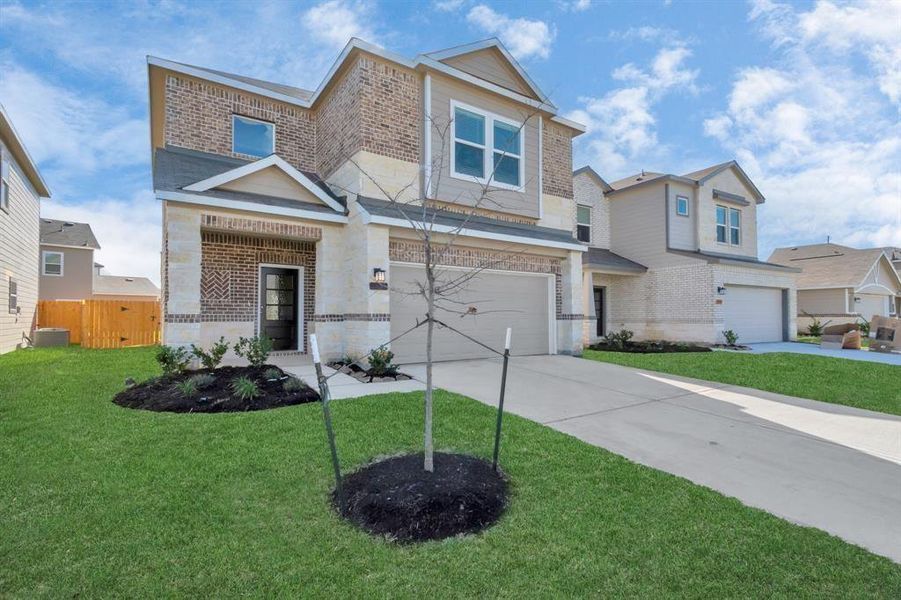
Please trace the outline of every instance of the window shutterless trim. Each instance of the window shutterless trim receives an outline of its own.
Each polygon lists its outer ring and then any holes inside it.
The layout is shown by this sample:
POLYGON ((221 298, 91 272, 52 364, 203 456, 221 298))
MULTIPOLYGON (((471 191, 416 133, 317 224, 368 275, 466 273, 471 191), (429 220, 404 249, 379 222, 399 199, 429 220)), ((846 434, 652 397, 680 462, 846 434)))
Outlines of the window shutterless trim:
POLYGON ((525 124, 502 116, 492 112, 451 99, 450 104, 451 126, 451 141, 449 171, 450 177, 465 181, 518 192, 524 192, 525 166, 525 124), (476 114, 484 118, 485 134, 485 140, 484 147, 470 141, 457 138, 455 113, 457 108, 476 114), (456 143, 462 143, 471 147, 483 149, 483 178, 456 172, 456 154, 455 147, 456 143), (519 185, 516 186, 498 181, 493 177, 494 171, 494 153, 517 159, 519 163, 519 185), (494 121, 516 128, 520 146, 520 154, 494 149, 494 121))
POLYGON ((716 243, 722 245, 736 247, 741 246, 742 242, 741 222, 742 218, 741 210, 717 204, 715 207, 717 217, 716 220, 716 243), (718 219, 719 209, 723 209, 725 216, 725 222, 721 224, 718 219), (732 225, 731 215, 734 213, 738 215, 738 226, 732 225), (721 226, 725 232, 725 241, 720 241, 718 233, 721 226), (732 243, 732 230, 738 231, 738 242, 732 243))
POLYGON ((276 127, 275 122, 267 121, 237 113, 232 113, 231 149, 233 154, 238 154, 244 156, 256 156, 256 155, 239 152, 235 149, 235 119, 238 118, 259 123, 266 125, 271 126, 272 130, 272 142, 271 147, 268 153, 258 157, 260 159, 275 153, 276 135, 276 127))
POLYGON ((592 223, 593 211, 591 206, 585 205, 577 205, 576 210, 576 236, 578 241, 588 244, 591 244, 592 230, 592 223), (581 222, 579 219, 579 209, 584 209, 588 211, 588 218, 587 222, 581 222), (580 228, 587 228, 587 239, 583 240, 580 236, 580 228))
POLYGON ((677 216, 688 217, 690 216, 690 206, 688 197, 679 195, 676 195, 676 212, 677 216), (685 201, 685 211, 684 213, 679 210, 680 201, 685 201))
POLYGON ((43 250, 41 256, 41 275, 52 277, 62 277, 64 274, 64 258, 65 254, 63 252, 43 250), (46 271, 47 263, 47 255, 60 255, 59 265, 60 273, 49 273, 46 271))

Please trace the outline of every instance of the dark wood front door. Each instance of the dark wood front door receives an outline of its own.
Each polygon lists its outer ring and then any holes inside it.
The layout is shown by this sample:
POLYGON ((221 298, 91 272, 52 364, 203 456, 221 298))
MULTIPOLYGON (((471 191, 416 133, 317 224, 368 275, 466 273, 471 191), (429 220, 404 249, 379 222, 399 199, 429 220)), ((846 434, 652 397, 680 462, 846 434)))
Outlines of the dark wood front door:
POLYGON ((297 270, 271 267, 261 267, 260 300, 261 313, 260 318, 260 332, 272 340, 274 350, 297 350, 298 314, 298 277, 297 270))
POLYGON ((606 334, 605 319, 605 288, 601 287, 595 287, 593 290, 594 294, 595 314, 597 319, 596 334, 598 337, 602 337, 606 334))

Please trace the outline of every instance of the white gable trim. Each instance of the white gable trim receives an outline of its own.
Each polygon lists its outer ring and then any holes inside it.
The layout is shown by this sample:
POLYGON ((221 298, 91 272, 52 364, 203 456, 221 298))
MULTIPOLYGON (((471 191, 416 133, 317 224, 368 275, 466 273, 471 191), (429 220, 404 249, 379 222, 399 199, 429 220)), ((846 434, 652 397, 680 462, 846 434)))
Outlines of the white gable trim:
POLYGON ((757 204, 761 204, 765 202, 765 198, 750 178, 740 166, 737 162, 733 160, 720 166, 720 167, 697 181, 698 185, 703 185, 704 183, 727 169, 731 169, 736 173, 738 177, 754 194, 756 196, 757 204))
POLYGON ((198 205, 247 211, 273 215, 296 217, 310 220, 340 223, 348 223, 348 218, 342 214, 337 214, 287 207, 267 205, 256 203, 209 196, 202 196, 188 193, 158 190, 155 191, 157 199, 198 205))
POLYGON ((273 166, 280 169, 324 203, 336 211, 344 213, 343 207, 333 199, 301 172, 274 153, 267 157, 184 187, 185 191, 204 192, 273 166))
POLYGON ((901 277, 895 269, 892 263, 884 253, 882 253, 867 271, 864 277, 856 287, 856 291, 872 286, 873 284, 866 284, 867 280, 871 272, 876 271, 875 283, 876 286, 883 287, 893 293, 890 289, 880 284, 879 277, 879 272, 878 267, 881 261, 886 260, 888 271, 894 275, 895 283, 901 290, 901 277))

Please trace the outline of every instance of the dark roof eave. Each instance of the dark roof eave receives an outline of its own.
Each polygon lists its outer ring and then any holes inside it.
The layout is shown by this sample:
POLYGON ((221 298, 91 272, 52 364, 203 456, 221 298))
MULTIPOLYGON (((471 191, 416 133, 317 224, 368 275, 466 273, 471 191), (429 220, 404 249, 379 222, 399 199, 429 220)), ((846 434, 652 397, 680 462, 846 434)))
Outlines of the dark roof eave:
POLYGON ((666 252, 702 260, 714 264, 726 264, 778 271, 790 273, 799 273, 803 270, 763 261, 756 259, 697 251, 691 251, 674 249, 670 248, 666 252))

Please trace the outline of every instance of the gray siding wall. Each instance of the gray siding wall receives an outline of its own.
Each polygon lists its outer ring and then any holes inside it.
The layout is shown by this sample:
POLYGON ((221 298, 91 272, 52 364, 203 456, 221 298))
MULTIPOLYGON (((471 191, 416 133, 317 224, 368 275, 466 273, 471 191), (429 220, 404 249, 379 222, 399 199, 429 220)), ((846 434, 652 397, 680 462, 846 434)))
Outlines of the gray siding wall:
POLYGON ((610 205, 611 251, 651 268, 692 264, 698 261, 666 252, 666 214, 665 187, 663 183, 643 186, 636 189, 618 193, 610 197, 610 205))
POLYGON ((535 218, 539 218, 539 142, 538 115, 532 113, 530 109, 503 98, 433 73, 431 77, 432 157, 433 168, 440 168, 441 174, 433 173, 431 198, 471 206, 477 205, 481 208, 535 218), (450 123, 452 115, 450 111, 451 99, 520 123, 525 122, 522 132, 524 183, 524 192, 493 188, 489 197, 480 202, 481 188, 480 184, 450 176, 451 154, 453 150, 450 123))
POLYGON ((697 209, 693 187, 676 183, 670 183, 668 205, 670 234, 669 236, 670 246, 677 249, 693 251, 698 249, 696 234, 697 209), (682 196, 688 199, 689 207, 689 216, 681 216, 677 214, 677 196, 682 196))
POLYGON ((67 248, 49 245, 41 245, 41 250, 55 251, 62 252, 64 256, 63 277, 40 275, 40 300, 73 300, 88 299, 92 297, 93 268, 93 250, 85 249, 67 248))
POLYGON ((757 257, 757 204, 751 190, 742 183, 731 169, 727 169, 703 184, 698 190, 698 224, 700 236, 700 249, 706 251, 752 257, 757 257), (741 245, 735 246, 716 242, 716 204, 741 210, 741 245), (750 206, 744 206, 719 199, 712 198, 714 189, 742 196, 749 202, 750 206))
POLYGON ((9 158, 10 172, 9 213, 0 210, 0 354, 14 350, 22 344, 24 335, 30 336, 35 317, 38 295, 39 202, 38 195, 5 145, 1 145, 3 155, 9 158), (17 283, 19 313, 13 315, 8 309, 8 297, 10 276, 17 283))

